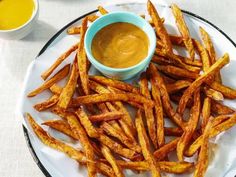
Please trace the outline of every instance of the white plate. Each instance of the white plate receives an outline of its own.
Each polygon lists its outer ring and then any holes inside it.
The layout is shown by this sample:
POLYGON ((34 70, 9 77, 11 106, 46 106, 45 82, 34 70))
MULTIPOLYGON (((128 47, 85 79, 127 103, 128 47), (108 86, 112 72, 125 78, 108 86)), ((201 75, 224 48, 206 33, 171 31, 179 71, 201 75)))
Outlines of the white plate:
MULTIPOLYGON (((66 29, 70 26, 80 24, 82 18, 89 14, 95 13, 97 11, 93 11, 75 20, 64 27, 53 37, 48 42, 43 48, 36 59, 29 66, 25 79, 24 86, 19 104, 18 112, 23 120, 26 112, 29 112, 36 120, 39 123, 49 119, 56 118, 56 116, 46 112, 39 113, 33 109, 33 105, 48 98, 50 94, 49 92, 45 92, 33 98, 27 98, 27 93, 40 85, 44 81, 40 78, 40 74, 48 68, 60 54, 66 50, 70 46, 78 41, 77 36, 70 36, 66 35, 66 29)), ((42 144, 35 136, 31 129, 28 125, 27 122, 23 121, 25 136, 32 154, 39 166, 46 176, 61 177, 65 177, 86 176, 86 169, 82 167, 78 167, 78 164, 73 160, 65 156, 64 154, 47 147, 42 144)), ((230 64, 221 70, 223 78, 224 84, 236 88, 235 70, 236 66, 236 55, 234 42, 225 34, 214 25, 202 18, 189 12, 184 11, 184 15, 187 23, 190 29, 191 34, 194 38, 199 39, 199 26, 202 26, 210 35, 215 45, 216 51, 218 56, 222 56, 226 52, 230 53, 231 60, 230 64)), ((211 140, 217 144, 217 149, 212 161, 210 162, 206 177, 220 177, 225 175, 229 169, 236 168, 236 136, 235 138, 236 131, 235 127, 223 134, 216 137, 218 138, 211 140)), ((169 7, 161 6, 157 6, 158 11, 161 16, 165 18, 165 24, 170 34, 178 34, 174 20, 169 7)), ((140 14, 146 13, 146 4, 133 3, 131 4, 127 4, 115 5, 107 7, 108 11, 117 11, 122 10, 134 12, 140 14)), ((68 141, 67 137, 61 135, 55 131, 49 130, 53 135, 58 137, 61 139, 68 141)), ((227 100, 224 103, 236 108, 236 102, 227 100)), ((146 173, 138 175, 127 171, 128 176, 146 176, 149 174, 146 173)), ((60 68, 65 64, 69 62, 73 59, 74 53, 63 64, 60 68)), ((93 67, 89 74, 93 74, 97 72, 93 67)), ((180 176, 182 175, 167 175, 170 176, 180 176)), ((184 174, 183 176, 191 176, 188 174, 184 174)))

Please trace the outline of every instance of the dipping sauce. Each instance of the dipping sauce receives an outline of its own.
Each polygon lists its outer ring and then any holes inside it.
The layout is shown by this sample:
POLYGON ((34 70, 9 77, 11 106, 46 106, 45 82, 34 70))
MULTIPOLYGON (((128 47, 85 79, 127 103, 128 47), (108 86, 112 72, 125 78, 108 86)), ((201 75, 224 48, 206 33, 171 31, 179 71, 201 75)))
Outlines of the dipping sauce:
POLYGON ((21 26, 27 22, 31 17, 33 13, 35 7, 34 2, 33 0, 0 0, 0 30, 8 30, 16 28, 21 26))
POLYGON ((123 22, 117 22, 119 23, 114 23, 107 26, 103 28, 95 35, 93 39, 91 48, 94 58, 101 63, 106 66, 114 68, 125 68, 133 66, 141 62, 148 55, 149 41, 148 37, 144 31, 138 27, 132 24, 123 22))

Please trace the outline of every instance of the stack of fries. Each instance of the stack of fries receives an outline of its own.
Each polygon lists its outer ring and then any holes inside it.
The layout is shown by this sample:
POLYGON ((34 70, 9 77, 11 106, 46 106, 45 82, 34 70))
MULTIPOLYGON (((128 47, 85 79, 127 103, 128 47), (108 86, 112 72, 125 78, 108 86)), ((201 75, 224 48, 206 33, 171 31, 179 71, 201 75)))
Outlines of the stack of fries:
MULTIPOLYGON (((120 81, 111 79, 101 76, 88 76, 90 64, 87 59, 84 47, 84 38, 88 22, 92 22, 99 17, 94 15, 84 18, 81 26, 68 29, 68 34, 80 34, 80 41, 60 56, 52 66, 41 75, 45 82, 39 87, 27 95, 30 97, 35 96, 44 91, 49 89, 52 95, 49 99, 34 106, 35 110, 42 111, 46 110, 60 116, 61 120, 50 120, 42 124, 59 131, 80 142, 83 148, 75 148, 51 136, 27 113, 28 120, 38 138, 46 145, 64 153, 82 165, 87 166, 88 176, 95 176, 100 173, 106 176, 124 176, 123 169, 130 169, 137 173, 144 171, 150 171, 153 176, 160 176, 163 172, 179 174, 194 171, 194 177, 204 176, 208 165, 209 138, 215 137, 220 133, 229 129, 236 124, 236 115, 233 109, 222 104, 223 98, 236 99, 236 91, 222 84, 220 69, 230 62, 228 53, 217 59, 214 47, 208 34, 204 29, 200 27, 200 32, 202 39, 202 43, 191 37, 183 16, 178 6, 172 4, 171 8, 176 21, 180 36, 169 35, 163 23, 152 3, 148 1, 147 8, 151 18, 150 22, 155 29, 158 40, 155 54, 146 72, 140 74, 139 87, 120 81), (52 76, 53 71, 73 52, 77 52, 73 63, 66 65, 58 72, 52 76), (173 52, 173 46, 182 46, 189 54, 189 59, 173 52), (129 104, 136 109, 136 116, 132 119, 125 104, 129 104), (175 150, 178 160, 177 162, 169 161, 169 154, 175 150), (68 76, 67 82, 64 87, 57 86, 57 82, 68 76), (190 157, 197 153, 196 162, 187 162, 185 157, 190 157), (176 126, 170 127, 165 127, 164 119, 172 121, 176 126), (190 112, 187 119, 182 118, 188 108, 190 112), (168 136, 176 137, 171 141, 165 142, 168 136), (172 106, 172 101, 178 105, 176 111, 172 106), (152 89, 148 88, 149 83, 152 89)), ((108 13, 103 7, 98 7, 102 15, 108 13)))

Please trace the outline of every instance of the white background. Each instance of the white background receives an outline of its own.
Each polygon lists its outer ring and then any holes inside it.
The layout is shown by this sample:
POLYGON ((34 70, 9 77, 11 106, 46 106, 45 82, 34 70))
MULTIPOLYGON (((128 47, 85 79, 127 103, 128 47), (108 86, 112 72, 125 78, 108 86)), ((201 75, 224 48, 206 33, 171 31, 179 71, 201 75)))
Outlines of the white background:
MULTIPOLYGON (((19 41, 10 41, 0 40, 0 177, 43 177, 43 175, 34 162, 29 152, 24 139, 21 123, 21 119, 15 115, 15 109, 24 78, 25 73, 29 63, 34 59, 43 46, 51 37, 55 33, 66 24, 72 20, 89 11, 94 10, 97 6, 101 4, 103 5, 117 2, 118 1, 100 0, 40 0, 40 12, 38 24, 32 33, 25 38, 19 41)), ((236 21, 236 1, 232 0, 182 0, 166 0, 167 3, 175 2, 183 9, 190 11, 207 19, 220 28, 234 40, 236 41, 236 33, 235 29, 236 21)))

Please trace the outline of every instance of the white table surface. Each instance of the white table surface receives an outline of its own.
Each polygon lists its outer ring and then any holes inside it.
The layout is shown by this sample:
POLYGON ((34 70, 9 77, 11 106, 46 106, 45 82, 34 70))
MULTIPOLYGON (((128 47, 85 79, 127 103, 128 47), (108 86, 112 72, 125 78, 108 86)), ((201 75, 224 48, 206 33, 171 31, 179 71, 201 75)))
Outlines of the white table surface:
MULTIPOLYGON (((21 119, 15 115, 15 111, 17 102, 28 65, 35 57, 44 45, 52 36, 55 33, 66 24, 74 19, 87 12, 93 10, 100 4, 104 5, 114 3, 117 1, 101 0, 40 0, 40 12, 38 24, 32 33, 22 40, 16 41, 7 41, 0 39, 0 177, 42 177, 44 176, 33 160, 31 156, 25 141, 22 130, 21 119)), ((167 3, 175 2, 183 9, 190 11, 207 19, 220 28, 234 40, 236 41, 236 32, 235 28, 236 22, 236 0, 187 0, 183 1, 173 0, 166 0, 167 3)))

